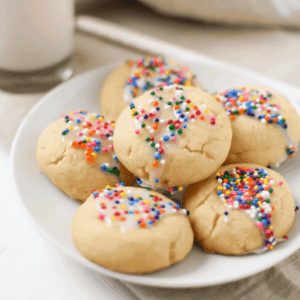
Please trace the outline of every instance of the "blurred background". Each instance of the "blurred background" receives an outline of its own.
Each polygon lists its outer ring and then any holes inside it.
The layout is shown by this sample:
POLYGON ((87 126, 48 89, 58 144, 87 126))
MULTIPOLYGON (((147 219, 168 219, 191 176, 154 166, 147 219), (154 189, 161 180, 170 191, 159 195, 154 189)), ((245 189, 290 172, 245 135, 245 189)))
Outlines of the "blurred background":
POLYGON ((138 1, 112 0, 76 0, 76 12, 82 14, 89 14, 158 38, 189 48, 222 61, 258 72, 300 86, 300 36, 299 32, 300 24, 300 0, 233 0, 229 1, 215 0, 142 0, 138 1))

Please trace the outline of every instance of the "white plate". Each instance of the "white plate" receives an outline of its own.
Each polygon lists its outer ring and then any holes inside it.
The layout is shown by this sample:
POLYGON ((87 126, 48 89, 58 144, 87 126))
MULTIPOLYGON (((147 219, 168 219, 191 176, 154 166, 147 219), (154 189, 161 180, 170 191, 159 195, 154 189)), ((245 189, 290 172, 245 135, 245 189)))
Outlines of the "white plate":
MULTIPOLYGON (((194 245, 192 251, 184 261, 164 270, 145 275, 129 275, 111 271, 89 261, 80 255, 73 244, 71 238, 70 226, 73 215, 80 205, 77 201, 71 199, 55 187, 41 171, 36 160, 35 151, 38 138, 44 128, 52 122, 58 119, 61 113, 66 113, 71 110, 84 109, 91 111, 99 111, 99 95, 101 87, 107 75, 113 70, 115 66, 106 66, 89 72, 77 77, 58 87, 45 96, 31 111, 22 123, 15 138, 11 155, 11 166, 14 184, 21 204, 28 217, 39 231, 54 244, 76 261, 97 272, 123 280, 144 285, 171 287, 195 287, 219 284, 249 276, 272 266, 290 255, 300 247, 300 217, 298 216, 290 232, 288 241, 275 247, 275 250, 260 255, 234 256, 213 255, 204 252, 200 246, 194 245)), ((201 82, 208 92, 212 92, 230 85, 253 84, 262 84, 278 90, 294 102, 300 95, 300 89, 263 77, 244 71, 215 64, 202 62, 201 65, 193 65, 193 69, 201 82)), ((295 159, 288 162, 279 170, 288 181, 295 197, 296 205, 300 204, 299 184, 300 178, 300 155, 295 159)), ((293 103, 299 111, 299 106, 293 103)))

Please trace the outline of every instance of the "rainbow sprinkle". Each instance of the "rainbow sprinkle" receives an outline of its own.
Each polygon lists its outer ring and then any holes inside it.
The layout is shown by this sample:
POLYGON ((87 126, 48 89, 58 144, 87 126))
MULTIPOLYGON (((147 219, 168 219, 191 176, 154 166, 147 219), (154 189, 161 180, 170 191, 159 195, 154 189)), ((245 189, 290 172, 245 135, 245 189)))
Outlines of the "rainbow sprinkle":
POLYGON ((273 192, 274 179, 268 175, 267 171, 263 168, 259 169, 259 168, 254 169, 243 167, 237 167, 232 170, 231 174, 229 171, 221 172, 216 174, 216 179, 219 184, 217 193, 220 199, 224 204, 226 208, 224 215, 224 222, 228 222, 230 215, 229 211, 233 209, 237 210, 241 210, 247 214, 255 223, 258 228, 262 231, 265 236, 264 249, 272 250, 276 244, 276 240, 274 235, 272 223, 272 211, 276 208, 271 205, 271 195, 273 192))
POLYGON ((238 115, 246 115, 258 119, 261 123, 265 124, 267 123, 279 126, 279 128, 283 130, 284 135, 287 141, 287 145, 286 152, 289 158, 293 157, 296 150, 295 145, 292 141, 287 132, 288 125, 286 119, 286 117, 282 114, 280 105, 275 104, 272 100, 272 95, 269 91, 265 90, 259 90, 242 88, 240 89, 228 89, 222 92, 216 93, 212 95, 216 100, 222 104, 225 110, 233 121, 238 115))
POLYGON ((153 56, 154 57, 147 57, 139 60, 129 61, 129 62, 133 69, 131 76, 127 81, 126 86, 124 92, 124 97, 125 101, 130 101, 134 98, 140 95, 146 91, 155 87, 165 86, 174 84, 178 84, 186 86, 193 86, 195 83, 195 75, 190 76, 188 67, 174 67, 170 66, 167 62, 157 57, 153 56))
POLYGON ((137 228, 149 228, 168 215, 173 214, 189 215, 189 212, 184 209, 181 209, 179 204, 175 204, 172 202, 166 202, 155 193, 149 189, 137 189, 124 191, 112 188, 108 186, 103 190, 97 190, 92 193, 95 202, 96 208, 99 212, 98 217, 101 221, 105 222, 109 227, 116 225, 120 226, 121 231, 125 232, 137 228))
POLYGON ((63 142, 67 138, 71 147, 75 149, 85 149, 84 155, 86 160, 91 163, 94 163, 98 155, 102 153, 105 154, 110 152, 111 158, 111 163, 105 163, 101 165, 101 170, 110 174, 119 177, 120 173, 118 165, 111 166, 115 163, 118 163, 118 157, 113 153, 114 147, 112 142, 115 124, 115 121, 108 122, 104 120, 104 117, 96 113, 88 114, 86 110, 81 110, 79 111, 70 111, 68 115, 61 115, 67 125, 65 129, 61 133, 63 142))
MULTIPOLYGON (((154 169, 159 171, 155 172, 154 184, 157 185, 159 182, 159 175, 162 174, 163 169, 167 161, 167 156, 170 148, 178 143, 178 141, 188 127, 190 122, 200 121, 204 121, 208 123, 213 127, 216 123, 216 119, 214 115, 209 115, 210 111, 203 105, 199 107, 190 100, 186 98, 184 89, 176 85, 155 88, 150 94, 151 98, 148 102, 154 107, 148 112, 143 108, 139 106, 139 112, 132 101, 129 105, 131 110, 131 116, 135 119, 136 129, 135 133, 139 134, 143 131, 149 132, 146 136, 145 141, 153 151, 153 156, 152 165, 154 169), (174 95, 170 101, 164 101, 161 92, 167 89, 173 89, 174 95), (170 119, 165 119, 159 118, 162 109, 170 111, 170 119)), ((181 191, 183 187, 168 187, 168 190, 172 192, 177 190, 181 191)), ((142 183, 142 178, 137 181, 142 183)))

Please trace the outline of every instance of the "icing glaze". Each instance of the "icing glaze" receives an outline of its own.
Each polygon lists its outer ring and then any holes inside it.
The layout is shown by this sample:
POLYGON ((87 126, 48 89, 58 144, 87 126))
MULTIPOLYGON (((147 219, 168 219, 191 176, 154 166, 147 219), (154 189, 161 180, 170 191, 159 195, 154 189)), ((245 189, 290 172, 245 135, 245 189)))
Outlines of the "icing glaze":
MULTIPOLYGON (((279 239, 276 240, 273 230, 272 221, 272 211, 276 208, 271 205, 271 196, 273 192, 274 179, 268 175, 267 170, 263 168, 259 169, 258 168, 254 169, 243 167, 236 167, 229 171, 222 172, 216 174, 216 179, 219 184, 217 193, 220 199, 224 204, 226 208, 224 215, 224 222, 230 222, 230 210, 239 210, 248 215, 264 235, 264 246, 251 252, 260 253, 266 250, 272 250, 279 240, 279 239)), ((278 185, 282 185, 281 181, 278 185)))
POLYGON ((119 168, 119 163, 117 157, 114 153, 113 138, 115 123, 114 121, 108 122, 104 120, 104 117, 96 113, 89 114, 84 109, 79 111, 70 111, 68 115, 61 115, 66 124, 66 128, 61 132, 62 141, 67 142, 69 146, 75 149, 83 149, 85 158, 88 162, 93 163, 99 154, 109 153, 110 157, 110 163, 102 163, 101 170, 115 176, 119 177, 120 173, 119 168))
POLYGON ((186 98, 185 92, 183 88, 177 85, 173 85, 163 87, 155 88, 150 94, 149 104, 153 107, 150 111, 146 111, 142 106, 136 108, 133 102, 129 104, 136 127, 135 133, 146 136, 145 141, 148 145, 148 149, 153 156, 152 163, 152 167, 149 173, 149 179, 138 179, 138 183, 155 188, 163 188, 167 187, 170 192, 178 190, 181 191, 183 187, 168 187, 161 183, 159 179, 163 172, 169 156, 178 146, 181 136, 185 134, 185 130, 189 127, 191 123, 200 121, 204 122, 209 126, 214 126, 216 121, 215 116, 211 114, 204 104, 200 108, 190 100, 186 98), (164 99, 164 92, 171 89, 172 96, 168 95, 168 99, 164 99), (163 118, 160 116, 163 114, 163 118))
POLYGON ((156 224, 160 220, 164 218, 168 215, 175 214, 188 215, 189 213, 184 209, 180 209, 180 205, 170 201, 166 202, 158 195, 155 192, 148 189, 135 188, 131 190, 124 191, 120 189, 112 188, 109 186, 102 190, 94 191, 93 196, 96 208, 99 212, 98 219, 106 223, 108 227, 118 226, 122 232, 125 232, 139 228, 150 228, 156 224))

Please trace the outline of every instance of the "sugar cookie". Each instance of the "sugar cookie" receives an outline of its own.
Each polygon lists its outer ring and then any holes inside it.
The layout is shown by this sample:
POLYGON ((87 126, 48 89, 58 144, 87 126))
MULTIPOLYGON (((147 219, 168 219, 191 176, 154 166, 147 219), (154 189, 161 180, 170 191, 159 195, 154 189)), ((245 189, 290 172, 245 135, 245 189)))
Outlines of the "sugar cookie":
POLYGON ((193 242, 193 233, 185 210, 181 210, 180 207, 164 196, 158 193, 144 189, 131 187, 123 187, 113 188, 107 187, 106 189, 94 192, 74 215, 72 223, 72 232, 73 242, 81 254, 89 260, 112 270, 127 273, 147 273, 165 268, 184 259, 192 248, 193 242))
POLYGON ((286 180, 278 173, 268 168, 250 164, 234 164, 223 166, 206 180, 199 183, 188 186, 183 196, 184 207, 190 211, 190 219, 196 239, 200 242, 206 251, 225 254, 244 254, 250 252, 260 253, 268 249, 272 250, 276 243, 285 239, 295 217, 295 209, 293 196, 286 180))
POLYGON ((184 87, 174 85, 149 90, 124 109, 117 121, 114 139, 115 153, 126 168, 139 177, 139 182, 146 184, 152 188, 168 188, 172 191, 183 185, 194 183, 209 177, 224 161, 228 154, 232 135, 230 121, 222 107, 212 96, 194 87, 184 87))
POLYGON ((297 145, 300 138, 300 118, 296 110, 285 97, 265 87, 246 85, 238 88, 223 91, 213 95, 224 107, 231 120, 233 135, 231 148, 225 164, 234 163, 255 163, 266 166, 271 165, 276 167, 288 157, 293 157, 294 153, 297 149, 297 145))
POLYGON ((120 178, 127 184, 133 183, 134 177, 121 165, 119 165, 117 157, 113 152, 112 136, 115 122, 105 122, 104 118, 97 114, 89 114, 85 111, 74 111, 51 124, 43 131, 37 143, 36 154, 37 160, 41 168, 52 182, 60 189, 73 198, 83 201, 91 194, 93 190, 105 187, 108 184, 114 184, 118 183, 120 178))

